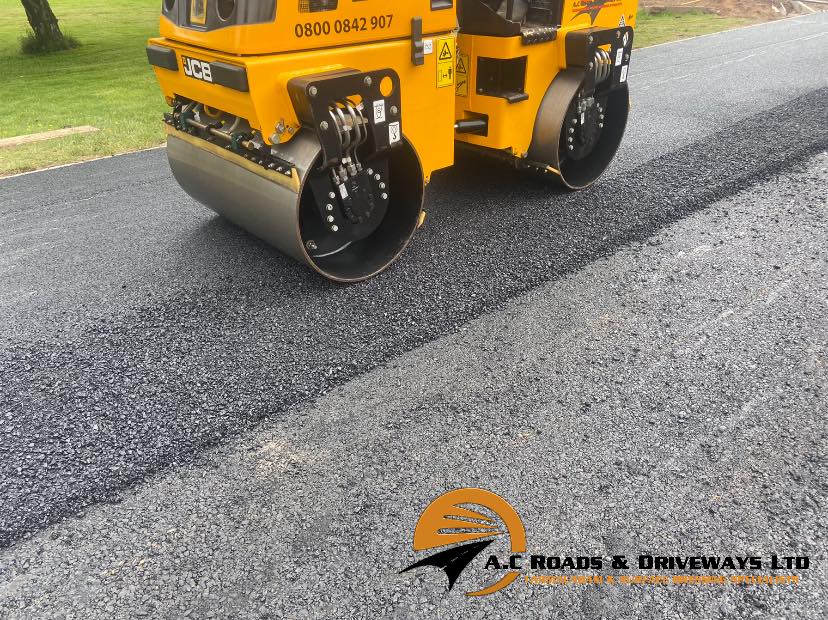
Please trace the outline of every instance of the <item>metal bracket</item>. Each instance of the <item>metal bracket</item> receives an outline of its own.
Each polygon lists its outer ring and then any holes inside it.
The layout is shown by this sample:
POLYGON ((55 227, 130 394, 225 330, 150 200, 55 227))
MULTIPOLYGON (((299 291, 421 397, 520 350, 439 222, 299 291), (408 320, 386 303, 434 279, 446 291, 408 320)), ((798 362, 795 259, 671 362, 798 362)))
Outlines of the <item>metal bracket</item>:
POLYGON ((605 92, 618 87, 625 81, 633 43, 633 29, 627 26, 608 29, 594 28, 572 31, 567 33, 565 43, 567 68, 580 67, 585 68, 585 76, 582 91, 585 96, 591 96, 596 90, 595 74, 594 70, 595 52, 598 47, 609 45, 611 49, 609 53, 613 66, 611 77, 598 85, 598 90, 605 92))
POLYGON ((298 117, 303 124, 316 132, 324 155, 324 168, 340 164, 343 156, 339 132, 332 120, 330 112, 332 106, 349 99, 353 102, 360 100, 370 133, 367 147, 374 153, 385 151, 401 144, 403 135, 400 78, 393 69, 383 69, 364 73, 353 69, 344 69, 336 72, 297 77, 288 82, 288 91, 298 117), (386 96, 381 93, 381 84, 386 78, 391 80, 391 93, 386 96))

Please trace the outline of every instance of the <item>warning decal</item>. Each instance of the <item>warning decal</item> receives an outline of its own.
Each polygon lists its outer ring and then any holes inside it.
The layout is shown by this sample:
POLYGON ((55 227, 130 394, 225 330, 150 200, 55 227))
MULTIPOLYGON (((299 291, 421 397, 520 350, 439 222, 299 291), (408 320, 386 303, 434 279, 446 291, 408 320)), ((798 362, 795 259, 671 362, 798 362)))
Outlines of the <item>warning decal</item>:
POLYGON ((385 104, 385 100, 380 100, 373 103, 374 120, 374 124, 384 123, 386 119, 385 104))
POLYGON ((455 39, 452 37, 437 40, 437 50, 439 50, 437 61, 437 87, 440 88, 454 86, 454 81, 455 63, 454 59, 455 53, 455 39))
POLYGON ((466 54, 457 53, 456 74, 456 96, 468 97, 468 74, 469 56, 466 54))
POLYGON ((393 145, 401 140, 400 122, 395 122, 388 125, 389 133, 389 144, 393 145))

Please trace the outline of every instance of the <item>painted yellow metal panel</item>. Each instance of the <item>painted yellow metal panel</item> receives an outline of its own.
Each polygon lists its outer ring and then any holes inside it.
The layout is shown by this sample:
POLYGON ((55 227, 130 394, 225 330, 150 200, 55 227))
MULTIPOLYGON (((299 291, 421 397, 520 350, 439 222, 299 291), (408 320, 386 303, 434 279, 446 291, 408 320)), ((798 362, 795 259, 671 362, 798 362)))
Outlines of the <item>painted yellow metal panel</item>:
POLYGON ((474 88, 468 88, 468 97, 456 97, 456 118, 466 118, 482 114, 489 117, 489 129, 487 137, 467 134, 458 136, 458 140, 490 148, 509 151, 518 157, 527 152, 530 144, 536 116, 543 96, 559 69, 559 49, 555 41, 527 46, 523 45, 520 37, 491 37, 472 35, 459 35, 458 40, 459 53, 463 59, 468 58, 468 83, 473 86, 477 81, 477 61, 479 57, 505 59, 527 57, 525 92, 530 96, 527 100, 510 104, 506 99, 482 95, 474 88))
MULTIPOLYGON (((158 38, 151 40, 153 44, 170 47, 176 51, 180 68, 182 55, 207 62, 220 61, 244 67, 247 71, 250 93, 244 93, 188 77, 183 70, 173 71, 156 67, 155 72, 166 97, 181 96, 246 119, 268 141, 279 123, 298 130, 299 122, 288 94, 287 84, 290 79, 301 75, 322 73, 338 69, 349 68, 364 71, 392 68, 400 75, 401 85, 403 132, 416 148, 427 177, 435 170, 453 165, 454 144, 454 110, 455 92, 453 87, 440 87, 438 72, 439 53, 426 54, 424 66, 416 66, 411 61, 411 42, 407 40, 388 41, 364 45, 281 54, 240 57, 158 38)), ((445 37, 454 49, 454 34, 445 37)), ((289 140, 292 134, 284 132, 282 140, 289 140)))
POLYGON ((161 16, 160 33, 162 37, 236 55, 255 55, 298 51, 367 43, 384 40, 411 38, 413 17, 423 19, 423 32, 427 35, 453 31, 456 27, 456 12, 450 9, 432 10, 430 0, 410 0, 391 2, 384 0, 362 0, 358 2, 341 0, 335 10, 313 12, 301 11, 301 0, 278 0, 275 22, 221 28, 207 32, 201 30, 178 26, 165 17, 161 16))

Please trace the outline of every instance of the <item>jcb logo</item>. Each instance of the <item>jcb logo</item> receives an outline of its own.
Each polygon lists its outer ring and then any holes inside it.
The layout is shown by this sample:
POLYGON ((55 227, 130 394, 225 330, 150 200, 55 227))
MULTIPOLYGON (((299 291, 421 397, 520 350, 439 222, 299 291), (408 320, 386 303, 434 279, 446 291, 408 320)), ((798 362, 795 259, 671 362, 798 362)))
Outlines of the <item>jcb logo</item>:
POLYGON ((193 78, 212 83, 211 67, 210 63, 187 57, 182 56, 183 67, 186 75, 193 78))

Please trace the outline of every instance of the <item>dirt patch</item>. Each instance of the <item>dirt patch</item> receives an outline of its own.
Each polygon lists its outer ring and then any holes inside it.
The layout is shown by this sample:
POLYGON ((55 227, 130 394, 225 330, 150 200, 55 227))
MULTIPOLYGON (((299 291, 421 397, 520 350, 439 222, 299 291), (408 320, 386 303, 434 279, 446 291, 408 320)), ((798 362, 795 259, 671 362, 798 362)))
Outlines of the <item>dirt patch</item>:
POLYGON ((712 13, 724 17, 736 17, 747 18, 759 21, 767 21, 797 14, 804 14, 828 8, 828 5, 813 4, 809 5, 795 0, 640 0, 639 6, 641 10, 657 13, 666 10, 678 12, 689 12, 694 10, 712 13))

